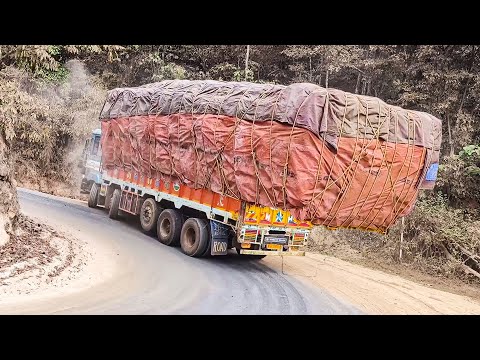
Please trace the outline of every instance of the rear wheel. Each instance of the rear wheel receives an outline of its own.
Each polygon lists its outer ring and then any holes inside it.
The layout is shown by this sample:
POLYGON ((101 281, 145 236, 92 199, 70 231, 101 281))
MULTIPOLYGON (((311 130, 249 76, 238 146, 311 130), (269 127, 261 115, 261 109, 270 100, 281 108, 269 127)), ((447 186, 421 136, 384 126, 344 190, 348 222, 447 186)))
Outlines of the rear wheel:
POLYGON ((100 186, 95 183, 93 183, 91 188, 90 191, 87 204, 90 208, 94 208, 97 207, 98 201, 99 187, 100 186))
POLYGON ((187 255, 194 257, 199 257, 203 255, 205 251, 208 246, 209 240, 208 221, 203 219, 193 218, 188 218, 183 225, 181 233, 180 242, 181 247, 183 252, 187 255))
POLYGON ((114 219, 118 219, 119 207, 120 200, 121 194, 119 189, 115 189, 112 196, 110 203, 109 214, 109 218, 114 219))
POLYGON ((161 210, 156 201, 152 198, 148 198, 144 200, 140 210, 140 222, 143 232, 154 233, 156 230, 157 226, 157 220, 159 216, 161 210))
MULTIPOLYGON (((204 252, 199 256, 203 257, 212 257, 211 252, 211 238, 212 237, 208 236, 208 240, 207 245, 205 248, 204 252)), ((209 225, 207 222, 207 226, 209 225)))
POLYGON ((174 246, 179 244, 182 228, 183 222, 183 218, 180 212, 176 210, 172 209, 164 209, 160 214, 158 218, 157 225, 157 236, 159 241, 164 244, 168 246, 174 246))

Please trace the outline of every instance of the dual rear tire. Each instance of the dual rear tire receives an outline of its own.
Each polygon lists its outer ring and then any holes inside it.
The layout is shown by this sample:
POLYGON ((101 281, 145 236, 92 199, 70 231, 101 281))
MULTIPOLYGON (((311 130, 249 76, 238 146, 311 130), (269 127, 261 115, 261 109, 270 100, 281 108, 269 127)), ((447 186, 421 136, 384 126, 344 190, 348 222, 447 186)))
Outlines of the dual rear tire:
POLYGON ((156 228, 157 228, 157 236, 159 241, 163 244, 169 246, 178 246, 180 243, 180 239, 182 228, 184 222, 182 214, 178 211, 173 209, 165 209, 159 215, 156 228))
POLYGON ((179 211, 172 209, 165 209, 160 214, 156 226, 158 240, 163 244, 169 246, 180 246, 182 250, 186 255, 194 257, 207 256, 210 248, 210 241, 209 224, 207 220, 195 218, 189 218, 185 222, 182 215, 179 211))
MULTIPOLYGON (((140 223, 143 231, 147 233, 156 233, 158 240, 163 244, 169 246, 180 246, 183 252, 188 256, 197 257, 208 256, 210 252, 210 233, 208 220, 196 218, 190 218, 185 221, 183 216, 178 210, 172 209, 166 209, 162 210, 157 202, 152 198, 148 198, 143 201, 140 211, 140 223)), ((116 220, 118 217, 121 194, 119 189, 115 189, 109 202, 109 217, 116 220)), ((96 206, 98 197, 98 187, 94 184, 90 193, 89 202, 89 206, 92 207, 96 206)))
POLYGON ((189 218, 185 222, 182 215, 179 211, 172 209, 166 209, 161 212, 158 218, 157 225, 157 236, 159 241, 163 244, 169 246, 180 246, 182 250, 186 255, 194 257, 207 256, 209 252, 210 238, 208 221, 203 219, 193 218, 189 218))
POLYGON ((209 227, 208 221, 203 219, 193 218, 188 218, 183 225, 181 232, 180 239, 180 243, 182 251, 187 255, 194 257, 198 257, 206 255, 208 252, 210 242, 209 227))

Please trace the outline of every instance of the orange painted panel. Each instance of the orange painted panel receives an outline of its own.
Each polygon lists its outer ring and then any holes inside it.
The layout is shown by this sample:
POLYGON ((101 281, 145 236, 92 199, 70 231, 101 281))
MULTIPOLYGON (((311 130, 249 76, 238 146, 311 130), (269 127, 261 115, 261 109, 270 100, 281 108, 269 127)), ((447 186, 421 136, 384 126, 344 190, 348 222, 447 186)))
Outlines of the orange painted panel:
POLYGON ((202 196, 204 192, 202 189, 195 189, 197 190, 193 190, 193 193, 191 199, 192 200, 196 202, 201 203, 202 196))
POLYGON ((213 198, 213 207, 220 209, 225 210, 225 198, 224 196, 217 193, 214 193, 213 198))
POLYGON ((214 193, 211 191, 207 190, 203 190, 202 200, 201 203, 207 205, 212 205, 214 198, 214 193))

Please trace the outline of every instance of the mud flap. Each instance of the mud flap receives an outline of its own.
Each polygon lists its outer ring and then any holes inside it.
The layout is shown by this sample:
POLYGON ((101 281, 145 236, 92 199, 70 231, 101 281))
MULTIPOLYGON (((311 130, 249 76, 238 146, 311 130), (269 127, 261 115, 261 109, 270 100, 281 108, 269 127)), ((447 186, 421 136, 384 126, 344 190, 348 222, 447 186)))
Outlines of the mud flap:
POLYGON ((227 254, 229 234, 230 232, 230 227, 221 223, 212 220, 210 221, 211 231, 211 256, 221 255, 225 255, 227 254))

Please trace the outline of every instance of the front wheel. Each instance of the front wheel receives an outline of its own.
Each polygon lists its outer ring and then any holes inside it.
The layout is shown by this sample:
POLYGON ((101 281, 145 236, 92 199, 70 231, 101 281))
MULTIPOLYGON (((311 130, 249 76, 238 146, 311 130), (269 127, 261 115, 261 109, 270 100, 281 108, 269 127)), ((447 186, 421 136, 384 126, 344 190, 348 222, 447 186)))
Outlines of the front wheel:
POLYGON ((140 223, 143 231, 147 233, 155 233, 157 226, 157 221, 159 214, 161 210, 158 204, 155 200, 151 198, 146 198, 143 203, 140 210, 140 223))
POLYGON ((97 207, 98 201, 99 187, 100 186, 95 183, 93 183, 91 188, 90 191, 87 204, 90 208, 94 208, 97 207))
POLYGON ((114 219, 118 219, 119 207, 120 202, 121 194, 119 189, 115 189, 112 196, 110 203, 109 214, 109 218, 114 219))

